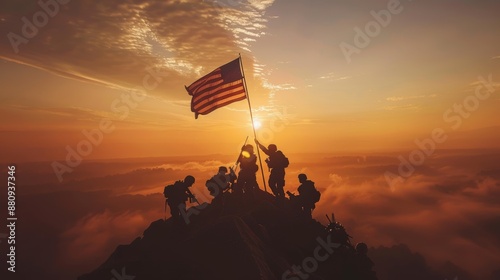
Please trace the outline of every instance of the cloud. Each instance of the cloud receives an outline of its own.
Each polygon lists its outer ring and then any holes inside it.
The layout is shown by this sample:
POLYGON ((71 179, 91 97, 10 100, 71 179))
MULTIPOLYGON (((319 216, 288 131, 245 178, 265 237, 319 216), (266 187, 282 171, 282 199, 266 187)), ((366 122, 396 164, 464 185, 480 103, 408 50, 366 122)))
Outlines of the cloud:
POLYGON ((19 196, 27 205, 18 209, 18 215, 23 218, 23 223, 19 225, 17 233, 19 239, 24 241, 23 246, 19 246, 17 253, 22 257, 27 269, 22 269, 18 271, 22 279, 75 279, 79 275, 93 269, 106 260, 119 244, 127 244, 142 234, 145 228, 153 221, 163 217, 163 198, 160 194, 154 195, 127 195, 117 196, 105 191, 91 192, 81 192, 68 189, 64 191, 25 195, 19 196))
POLYGON ((337 76, 334 74, 336 73, 332 72, 327 74, 323 76, 318 77, 321 79, 331 79, 337 76))
POLYGON ((92 121, 97 122, 105 118, 112 118, 116 116, 108 112, 103 111, 99 111, 76 107, 53 108, 47 108, 30 106, 16 105, 11 105, 6 107, 8 107, 20 110, 27 111, 34 113, 53 115, 66 118, 70 118, 75 120, 79 120, 92 121))
POLYGON ((473 82, 470 83, 471 89, 466 90, 469 91, 474 91, 478 89, 487 90, 482 87, 486 87, 488 91, 494 90, 492 91, 494 92, 496 91, 495 87, 496 88, 500 87, 500 82, 496 82, 492 77, 492 73, 487 76, 479 76, 477 80, 473 82), (493 89, 490 88, 493 87, 493 89))
POLYGON ((397 96, 387 97, 386 100, 389 101, 395 102, 398 101, 408 100, 415 99, 432 98, 436 97, 436 95, 434 94, 430 95, 426 95, 410 96, 397 96))
MULTIPOLYGON (((266 89, 271 90, 271 99, 273 98, 273 94, 279 91, 295 90, 297 87, 290 83, 274 83, 270 81, 268 77, 272 76, 273 69, 264 64, 261 63, 256 59, 253 66, 254 73, 254 77, 260 79, 262 86, 266 89)), ((283 64, 282 62, 277 64, 283 64)))
MULTIPOLYGON (((397 172, 399 162, 396 154, 363 154, 350 156, 308 155, 287 155, 293 163, 287 170, 285 190, 296 192, 298 173, 305 173, 322 192, 321 199, 313 213, 314 218, 326 223, 325 214, 333 213, 353 237, 353 243, 365 242, 371 247, 387 246, 391 247, 402 243, 425 258, 430 267, 438 267, 448 260, 474 275, 488 275, 499 268, 500 259, 499 224, 500 210, 497 203, 500 199, 498 159, 499 151, 476 152, 472 151, 437 151, 421 166, 417 167, 413 175, 392 191, 384 177, 386 171, 397 172)), ((195 159, 191 158, 150 159, 90 162, 83 164, 70 175, 71 181, 62 185, 58 192, 53 192, 55 184, 42 181, 48 176, 43 172, 51 172, 48 163, 33 163, 18 166, 21 171, 34 175, 25 177, 22 192, 39 193, 22 196, 25 206, 19 209, 27 227, 19 230, 24 233, 37 232, 37 236, 26 244, 27 248, 42 248, 38 251, 50 260, 40 263, 40 267, 52 264, 54 259, 81 272, 92 269, 108 256, 117 244, 130 242, 144 230, 145 226, 163 215, 162 187, 191 173, 197 179, 193 190, 197 195, 207 191, 203 182, 216 172, 218 165, 230 165, 232 156, 206 156, 195 159), (57 244, 46 244, 42 242, 49 236, 61 236, 57 244), (70 255, 64 248, 81 251, 82 255, 70 255), (46 250, 55 246, 60 249, 47 255, 46 250), (96 236, 95 243, 90 244, 92 233, 96 236), (52 217, 57 213, 58 220, 42 218, 52 217)), ((410 253, 403 256, 411 257, 410 253)))
POLYGON ((298 89, 292 84, 285 83, 283 84, 272 84, 267 81, 265 81, 263 85, 266 88, 275 91, 282 91, 293 90, 298 89))
POLYGON ((418 167, 414 174, 392 192, 383 176, 386 171, 397 172, 397 157, 375 157, 367 156, 365 161, 357 157, 340 157, 328 159, 321 163, 309 166, 310 170, 315 172, 308 176, 320 186, 330 186, 323 192, 321 200, 313 215, 320 219, 333 210, 338 220, 344 224, 356 242, 365 241, 371 246, 389 246, 404 243, 414 250, 420 252, 434 266, 439 266, 448 260, 476 276, 487 275, 497 268, 500 261, 500 244, 496 237, 500 230, 497 226, 500 213, 496 203, 500 197, 498 170, 489 155, 477 153, 472 155, 462 154, 450 154, 438 152, 435 157, 429 158, 423 166, 418 167), (459 252, 475 252, 469 256, 459 252))
POLYGON ((420 108, 421 107, 411 104, 408 104, 404 105, 390 106, 386 106, 382 109, 390 111, 399 110, 419 110, 420 108))
POLYGON ((319 77, 319 79, 326 80, 334 81, 345 80, 351 78, 351 76, 342 76, 338 77, 334 72, 331 72, 327 74, 319 77))
MULTIPOLYGON (((14 47, 8 39, 1 40, 0 49, 0 57, 9 60, 39 68, 67 77, 120 88, 129 88, 142 85, 143 79, 148 74, 155 73, 157 79, 161 78, 161 84, 153 94, 175 96, 174 91, 183 91, 182 85, 219 66, 223 62, 233 58, 245 49, 248 53, 251 42, 264 34, 267 21, 265 10, 275 1, 242 1, 237 5, 216 5, 212 2, 191 0, 179 1, 170 0, 166 1, 129 0, 125 1, 112 0, 93 4, 88 1, 72 1, 64 5, 60 5, 60 10, 48 20, 47 24, 39 27, 35 35, 24 44, 14 47)), ((0 28, 2 34, 16 34, 23 37, 23 16, 32 21, 33 14, 43 9, 29 0, 9 2, 0 14, 2 21, 0 28)))
POLYGON ((97 256, 102 258, 103 252, 111 252, 116 248, 117 244, 127 244, 137 237, 141 236, 144 229, 148 227, 152 220, 162 217, 160 211, 153 211, 149 212, 139 211, 130 211, 119 213, 113 213, 106 209, 104 212, 90 214, 76 221, 75 225, 61 233, 59 237, 59 247, 60 253, 59 258, 56 262, 65 267, 70 267, 80 263, 89 263, 89 260, 95 260, 97 256))
POLYGON ((332 186, 334 186, 339 185, 342 181, 343 179, 340 175, 336 174, 332 174, 334 173, 330 174, 329 173, 329 177, 332 182, 332 186))

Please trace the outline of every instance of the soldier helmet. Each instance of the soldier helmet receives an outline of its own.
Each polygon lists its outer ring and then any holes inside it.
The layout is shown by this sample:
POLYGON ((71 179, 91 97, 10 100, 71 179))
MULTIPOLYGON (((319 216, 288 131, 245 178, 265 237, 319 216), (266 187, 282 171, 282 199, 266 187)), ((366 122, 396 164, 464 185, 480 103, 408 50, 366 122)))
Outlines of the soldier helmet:
POLYGON ((360 254, 364 255, 367 254, 368 250, 368 248, 366 244, 362 242, 356 245, 356 251, 360 254))
POLYGON ((185 183, 190 186, 194 184, 195 180, 195 178, 193 176, 189 175, 185 177, 184 182, 185 183))
POLYGON ((268 150, 271 152, 276 152, 277 150, 277 146, 274 144, 269 144, 268 146, 268 150))
POLYGON ((227 167, 223 166, 220 166, 219 168, 219 172, 218 170, 219 174, 220 172, 227 173, 228 170, 227 167))
POLYGON ((302 182, 307 180, 307 175, 302 173, 298 175, 299 182, 302 182))
POLYGON ((244 150, 250 153, 253 153, 254 151, 254 147, 250 144, 248 144, 244 146, 244 150))

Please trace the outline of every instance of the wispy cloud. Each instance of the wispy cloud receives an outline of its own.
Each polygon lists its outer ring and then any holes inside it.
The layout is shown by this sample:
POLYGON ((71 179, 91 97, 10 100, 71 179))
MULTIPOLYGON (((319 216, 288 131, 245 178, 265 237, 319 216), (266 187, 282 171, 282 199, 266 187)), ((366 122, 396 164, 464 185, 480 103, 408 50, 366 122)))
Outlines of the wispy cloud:
POLYGON ((92 110, 84 108, 75 107, 57 108, 53 107, 47 108, 41 107, 37 107, 18 105, 8 105, 7 107, 19 110, 34 112, 42 114, 54 115, 56 116, 78 120, 95 121, 99 121, 104 118, 111 118, 115 116, 109 112, 92 110))
MULTIPOLYGON (((242 1, 235 5, 217 5, 213 2, 191 0, 179 1, 169 0, 160 2, 145 0, 136 1, 128 0, 122 1, 112 0, 93 4, 76 1, 72 1, 61 7, 60 11, 25 44, 19 45, 19 53, 15 53, 8 39, 4 40, 0 43, 0 58, 40 68, 67 77, 122 88, 128 88, 142 85, 143 78, 149 71, 156 71, 162 78, 162 83, 153 94, 165 97, 183 89, 182 85, 191 82, 203 73, 218 67, 221 63, 233 58, 240 52, 250 52, 250 44, 264 34, 268 19, 264 12, 275 0, 259 1, 242 1)), ((32 1, 22 0, 5 6, 0 13, 1 20, 0 33, 5 34, 12 32, 22 36, 22 16, 30 17, 33 13, 32 1)))
POLYGON ((329 73, 319 77, 319 79, 326 80, 334 81, 345 80, 351 78, 351 76, 339 76, 334 73, 335 72, 331 72, 329 73))
POLYGON ((387 97, 386 99, 387 101, 391 101, 393 102, 406 100, 417 99, 430 98, 434 98, 438 95, 434 94, 431 94, 433 95, 426 95, 408 96, 397 96, 387 97))
POLYGON ((325 75, 318 77, 321 79, 331 79, 335 77, 336 76, 335 73, 331 72, 332 73, 329 73, 325 75))
POLYGON ((230 166, 234 164, 235 163, 230 163, 228 162, 224 163, 220 161, 212 160, 213 161, 198 162, 194 162, 194 161, 178 164, 164 164, 157 167, 158 168, 177 170, 188 171, 192 170, 205 171, 213 171, 217 170, 220 166, 230 166))
POLYGON ((421 109, 417 106, 412 104, 408 104, 404 105, 388 106, 386 106, 384 108, 384 110, 394 111, 395 110, 417 110, 421 109))
POLYGON ((269 90, 280 91, 293 90, 298 89, 293 85, 288 83, 280 84, 273 84, 268 81, 265 81, 263 85, 266 88, 271 89, 269 90))

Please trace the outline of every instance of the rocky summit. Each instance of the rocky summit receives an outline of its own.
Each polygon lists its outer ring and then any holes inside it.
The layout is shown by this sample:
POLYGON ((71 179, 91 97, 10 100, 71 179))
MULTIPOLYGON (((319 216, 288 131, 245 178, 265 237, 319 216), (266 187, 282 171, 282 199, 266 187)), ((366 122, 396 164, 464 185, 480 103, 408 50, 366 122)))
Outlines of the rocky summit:
POLYGON ((154 221, 144 232, 143 237, 138 237, 128 245, 120 245, 103 264, 93 271, 78 278, 80 280, 114 280, 199 279, 257 280, 263 279, 376 279, 374 275, 362 276, 362 261, 357 260, 357 254, 346 238, 342 240, 336 232, 314 220, 304 216, 292 206, 289 200, 278 200, 273 196, 263 191, 259 191, 253 197, 228 193, 214 199, 211 204, 196 208, 185 222, 179 222, 172 218, 154 221))

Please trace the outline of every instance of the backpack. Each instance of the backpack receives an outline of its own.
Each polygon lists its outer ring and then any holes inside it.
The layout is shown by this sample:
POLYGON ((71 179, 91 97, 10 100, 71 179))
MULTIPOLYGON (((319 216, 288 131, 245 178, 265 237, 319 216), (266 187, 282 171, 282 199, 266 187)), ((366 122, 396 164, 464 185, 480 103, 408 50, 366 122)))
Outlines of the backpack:
POLYGON ((302 191, 305 196, 306 196, 308 200, 313 203, 317 203, 320 200, 321 194, 316 188, 314 185, 314 182, 313 182, 309 180, 303 184, 302 189, 301 195, 302 195, 302 191))
POLYGON ((183 183, 180 182, 182 181, 177 181, 173 184, 172 184, 165 186, 164 191, 163 193, 165 198, 171 198, 175 196, 178 196, 181 192, 182 186, 178 185, 183 183))
POLYGON ((173 194, 174 190, 174 185, 172 184, 170 185, 165 186, 164 191, 163 193, 165 198, 169 198, 173 194))
POLYGON ((269 169, 270 168, 287 168, 289 165, 289 160, 281 151, 277 151, 270 161, 267 161, 269 169))
POLYGON ((313 201, 315 203, 319 202, 321 195, 321 193, 315 188, 311 195, 311 201, 313 201))

